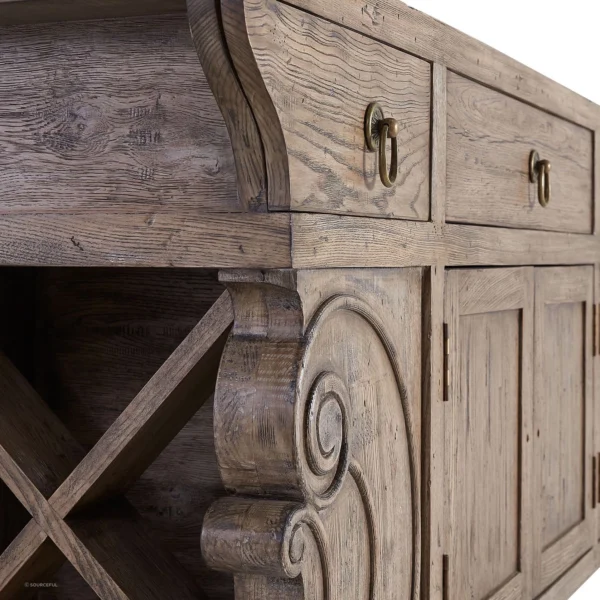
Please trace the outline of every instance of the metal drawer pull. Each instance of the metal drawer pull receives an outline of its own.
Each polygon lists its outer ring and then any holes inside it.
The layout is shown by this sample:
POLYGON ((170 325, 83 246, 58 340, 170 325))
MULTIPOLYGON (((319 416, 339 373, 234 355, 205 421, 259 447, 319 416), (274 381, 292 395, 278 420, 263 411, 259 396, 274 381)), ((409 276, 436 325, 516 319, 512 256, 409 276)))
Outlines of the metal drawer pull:
POLYGON ((547 160, 540 160, 538 152, 533 149, 530 155, 530 179, 531 183, 538 183, 538 199, 541 206, 545 207, 549 204, 551 197, 551 184, 550 179, 551 163, 547 160))
POLYGON ((368 108, 365 117, 365 136, 367 148, 371 152, 379 151, 379 171, 381 180, 384 186, 390 188, 396 180, 398 171, 398 143, 397 138, 399 130, 398 122, 392 118, 385 118, 383 111, 378 103, 372 102, 368 108), (386 153, 386 143, 389 136, 392 148, 391 164, 388 172, 386 153))

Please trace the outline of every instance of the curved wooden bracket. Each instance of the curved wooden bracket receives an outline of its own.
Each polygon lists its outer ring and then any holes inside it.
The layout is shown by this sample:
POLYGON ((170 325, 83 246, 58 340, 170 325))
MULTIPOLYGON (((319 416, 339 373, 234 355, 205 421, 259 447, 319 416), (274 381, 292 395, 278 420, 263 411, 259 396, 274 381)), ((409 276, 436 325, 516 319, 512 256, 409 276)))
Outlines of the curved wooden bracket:
POLYGON ((236 164, 239 197, 243 205, 250 210, 267 210, 267 180, 266 165, 262 142, 251 108, 239 82, 237 73, 232 63, 222 27, 219 0, 187 0, 188 14, 191 34, 204 72, 225 121, 230 137, 236 164))
POLYGON ((420 401, 411 400, 401 370, 406 365, 399 355, 397 323, 406 317, 411 324, 403 324, 408 344, 419 322, 420 270, 386 271, 373 276, 356 270, 342 273, 236 272, 220 275, 234 301, 235 325, 223 355, 215 396, 215 441, 221 475, 227 489, 237 496, 220 500, 207 512, 202 533, 202 552, 208 566, 236 574, 236 599, 252 600, 309 598, 316 600, 418 598, 420 553, 419 442, 415 420, 420 401))

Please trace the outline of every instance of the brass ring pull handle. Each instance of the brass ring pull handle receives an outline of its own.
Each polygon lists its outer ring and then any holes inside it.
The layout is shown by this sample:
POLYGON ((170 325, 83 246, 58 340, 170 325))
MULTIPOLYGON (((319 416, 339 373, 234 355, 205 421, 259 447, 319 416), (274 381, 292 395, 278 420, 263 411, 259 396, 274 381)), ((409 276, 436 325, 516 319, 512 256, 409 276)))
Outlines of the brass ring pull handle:
POLYGON ((378 148, 379 158, 379 172, 381 180, 384 186, 389 188, 392 187, 396 180, 398 172, 398 142, 397 138, 399 130, 398 122, 392 118, 385 118, 382 110, 379 104, 375 102, 369 105, 365 117, 365 136, 367 148, 371 152, 376 152, 378 148), (386 152, 386 142, 389 137, 391 141, 392 153, 390 166, 388 171, 386 152))
POLYGON ((547 160, 540 160, 538 152, 533 150, 530 155, 530 182, 538 184, 538 199, 541 206, 545 207, 549 204, 551 197, 551 184, 550 179, 551 163, 547 160))

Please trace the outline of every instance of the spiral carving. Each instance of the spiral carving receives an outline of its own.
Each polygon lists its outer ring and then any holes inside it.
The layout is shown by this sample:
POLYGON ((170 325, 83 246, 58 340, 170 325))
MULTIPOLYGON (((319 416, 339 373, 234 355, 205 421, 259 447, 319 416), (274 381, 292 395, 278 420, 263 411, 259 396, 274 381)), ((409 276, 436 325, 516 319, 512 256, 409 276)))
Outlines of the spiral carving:
MULTIPOLYGON (((378 274, 361 285, 362 272, 349 277, 346 289, 352 293, 337 293, 324 299, 320 287, 303 284, 304 294, 313 301, 304 306, 296 289, 301 284, 284 273, 265 282, 262 272, 252 284, 247 274, 237 274, 231 286, 238 321, 223 357, 215 399, 215 429, 219 463, 226 487, 237 495, 220 501, 206 518, 203 533, 203 553, 211 567, 240 574, 240 598, 265 598, 302 583, 305 599, 326 600, 350 597, 370 599, 394 597, 418 598, 420 546, 418 456, 408 392, 399 371, 406 357, 397 355, 403 331, 414 337, 414 330, 398 326, 404 306, 418 315, 420 304, 397 283, 398 274, 378 274), (362 286, 369 302, 353 292, 362 286), (399 536, 390 523, 403 529, 399 536)), ((323 276, 311 275, 323 286, 323 276)))
POLYGON ((310 489, 313 503, 320 509, 327 507, 333 502, 342 485, 348 470, 350 457, 349 448, 349 393, 343 381, 333 372, 320 373, 311 387, 305 415, 305 428, 304 447, 307 463, 314 478, 314 484, 310 489))
POLYGON ((317 546, 321 566, 324 600, 328 600, 332 597, 331 592, 331 558, 325 529, 318 513, 311 506, 305 506, 295 511, 288 520, 283 542, 282 559, 284 569, 288 577, 294 578, 300 575, 304 566, 304 556, 306 545, 306 536, 312 536, 317 546))

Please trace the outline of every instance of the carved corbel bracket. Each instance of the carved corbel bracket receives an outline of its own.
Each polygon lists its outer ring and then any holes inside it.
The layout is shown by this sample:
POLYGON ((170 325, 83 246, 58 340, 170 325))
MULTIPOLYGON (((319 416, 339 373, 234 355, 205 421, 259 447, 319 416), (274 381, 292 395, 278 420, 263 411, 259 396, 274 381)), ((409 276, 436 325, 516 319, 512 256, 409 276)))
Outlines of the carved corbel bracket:
POLYGON ((390 336, 387 319, 396 319, 394 311, 386 314, 385 301, 374 302, 376 295, 319 290, 309 275, 291 271, 253 272, 228 272, 220 275, 233 297, 235 324, 223 355, 215 396, 215 441, 220 471, 227 490, 236 495, 216 502, 206 514, 202 537, 202 551, 208 566, 235 574, 237 600, 310 599, 318 600, 417 598, 420 547, 418 453, 407 390, 401 377, 396 347, 390 336))

